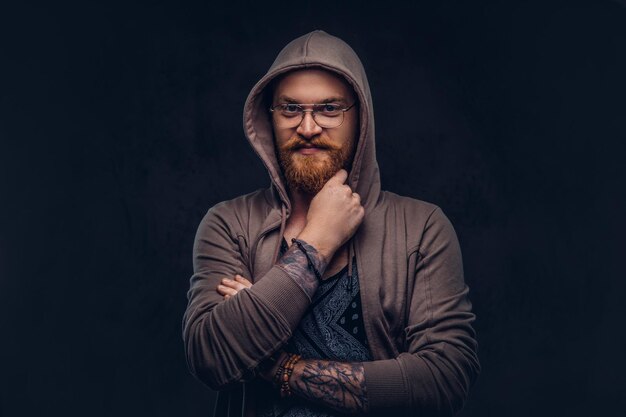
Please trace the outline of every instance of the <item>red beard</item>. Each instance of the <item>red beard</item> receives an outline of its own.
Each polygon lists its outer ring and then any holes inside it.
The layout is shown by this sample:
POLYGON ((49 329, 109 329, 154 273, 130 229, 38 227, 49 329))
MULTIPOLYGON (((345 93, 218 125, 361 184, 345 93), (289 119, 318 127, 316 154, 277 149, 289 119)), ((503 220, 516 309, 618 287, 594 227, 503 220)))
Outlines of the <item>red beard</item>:
POLYGON ((339 170, 343 168, 349 172, 352 161, 354 141, 348 142, 343 148, 321 139, 308 142, 301 139, 296 135, 276 151, 278 160, 290 189, 314 195, 318 193, 329 179, 339 170), (306 155, 296 152, 305 144, 311 145, 324 149, 313 154, 306 155))

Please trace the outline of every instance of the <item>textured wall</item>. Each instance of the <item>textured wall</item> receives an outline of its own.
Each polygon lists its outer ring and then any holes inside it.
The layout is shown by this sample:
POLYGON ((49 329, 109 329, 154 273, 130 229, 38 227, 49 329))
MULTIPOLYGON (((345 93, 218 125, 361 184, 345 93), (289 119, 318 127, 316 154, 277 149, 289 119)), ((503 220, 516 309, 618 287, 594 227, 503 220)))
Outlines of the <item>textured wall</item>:
POLYGON ((166 3, 137 5, 91 4, 7 7, 0 11, 0 329, 0 416, 62 415, 211 416, 214 394, 190 376, 184 361, 180 323, 185 309, 194 233, 203 214, 215 203, 268 185, 270 180, 242 134, 241 116, 247 92, 286 42, 315 28, 346 39, 363 59, 371 84, 376 114, 378 156, 384 189, 440 204, 455 226, 463 249, 466 277, 476 314, 483 371, 462 416, 610 415, 625 406, 621 391, 624 386, 624 273, 622 268, 624 219, 623 166, 625 150, 626 8, 617 1, 456 2, 445 1, 392 6, 389 2, 366 6, 358 2, 292 2, 286 5, 274 2, 231 5, 166 3))

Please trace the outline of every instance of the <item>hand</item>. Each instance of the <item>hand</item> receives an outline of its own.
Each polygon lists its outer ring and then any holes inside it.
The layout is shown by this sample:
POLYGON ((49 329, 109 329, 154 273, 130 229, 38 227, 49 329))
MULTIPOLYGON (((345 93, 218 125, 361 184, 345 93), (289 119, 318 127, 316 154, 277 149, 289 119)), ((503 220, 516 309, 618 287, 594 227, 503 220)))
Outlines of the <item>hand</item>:
POLYGON ((331 259, 336 250, 342 246, 356 232, 364 217, 364 209, 360 201, 360 197, 357 193, 353 193, 350 187, 344 183, 349 175, 346 170, 340 169, 334 176, 330 178, 320 191, 311 201, 307 215, 307 224, 298 237, 315 247, 327 261, 331 259))
POLYGON ((227 278, 222 279, 221 284, 217 286, 217 292, 223 295, 226 300, 241 290, 245 288, 250 288, 253 284, 243 276, 236 274, 233 281, 227 278))

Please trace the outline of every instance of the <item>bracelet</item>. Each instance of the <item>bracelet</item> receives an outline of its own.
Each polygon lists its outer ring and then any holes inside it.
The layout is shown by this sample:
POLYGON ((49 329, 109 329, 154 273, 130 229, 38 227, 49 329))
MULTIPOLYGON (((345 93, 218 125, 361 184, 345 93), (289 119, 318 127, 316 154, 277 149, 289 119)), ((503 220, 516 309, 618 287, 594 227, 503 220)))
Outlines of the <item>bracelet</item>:
POLYGON ((304 254, 307 259, 309 268, 313 271, 318 280, 322 280, 321 274, 319 272, 315 267, 309 256, 309 255, 301 241, 295 238, 292 238, 291 241, 296 244, 299 248, 304 254))
POLYGON ((291 354, 287 352, 287 356, 283 359, 276 372, 273 378, 272 379, 273 384, 275 388, 279 388, 281 384, 281 377, 284 371, 285 365, 289 360, 291 358, 291 354))
POLYGON ((300 359, 302 355, 296 354, 291 354, 284 368, 280 389, 281 398, 285 398, 291 396, 292 394, 291 390, 289 386, 289 380, 292 374, 295 365, 300 359))

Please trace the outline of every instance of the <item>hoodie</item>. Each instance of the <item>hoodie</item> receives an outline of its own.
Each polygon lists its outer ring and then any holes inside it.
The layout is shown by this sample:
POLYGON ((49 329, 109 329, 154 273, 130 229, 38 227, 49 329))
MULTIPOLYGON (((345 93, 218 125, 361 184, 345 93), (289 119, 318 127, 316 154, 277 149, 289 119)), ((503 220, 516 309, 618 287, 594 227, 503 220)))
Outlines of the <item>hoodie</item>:
POLYGON ((355 259, 358 269, 363 318, 372 361, 363 363, 370 415, 453 415, 462 408, 480 371, 469 291, 464 281, 461 251, 453 226, 439 207, 431 203, 381 190, 379 169, 376 159, 373 105, 367 77, 358 56, 345 42, 322 31, 314 31, 292 41, 281 51, 268 71, 251 90, 244 107, 244 130, 248 141, 265 166, 271 181, 269 187, 217 204, 209 209, 198 227, 193 250, 193 273, 187 295, 188 305, 183 318, 183 338, 187 363, 192 374, 210 388, 219 391, 214 416, 255 416, 255 396, 262 381, 255 377, 260 364, 287 343, 311 303, 309 297, 283 269, 275 264, 291 207, 284 178, 275 153, 272 129, 264 93, 269 83, 280 74, 302 68, 323 68, 342 76, 354 90, 359 100, 360 118, 359 136, 347 184, 360 195, 365 211, 363 222, 349 242, 349 260, 355 259), (225 301, 215 289, 223 277, 232 278, 236 273, 246 277, 255 284, 225 301))

